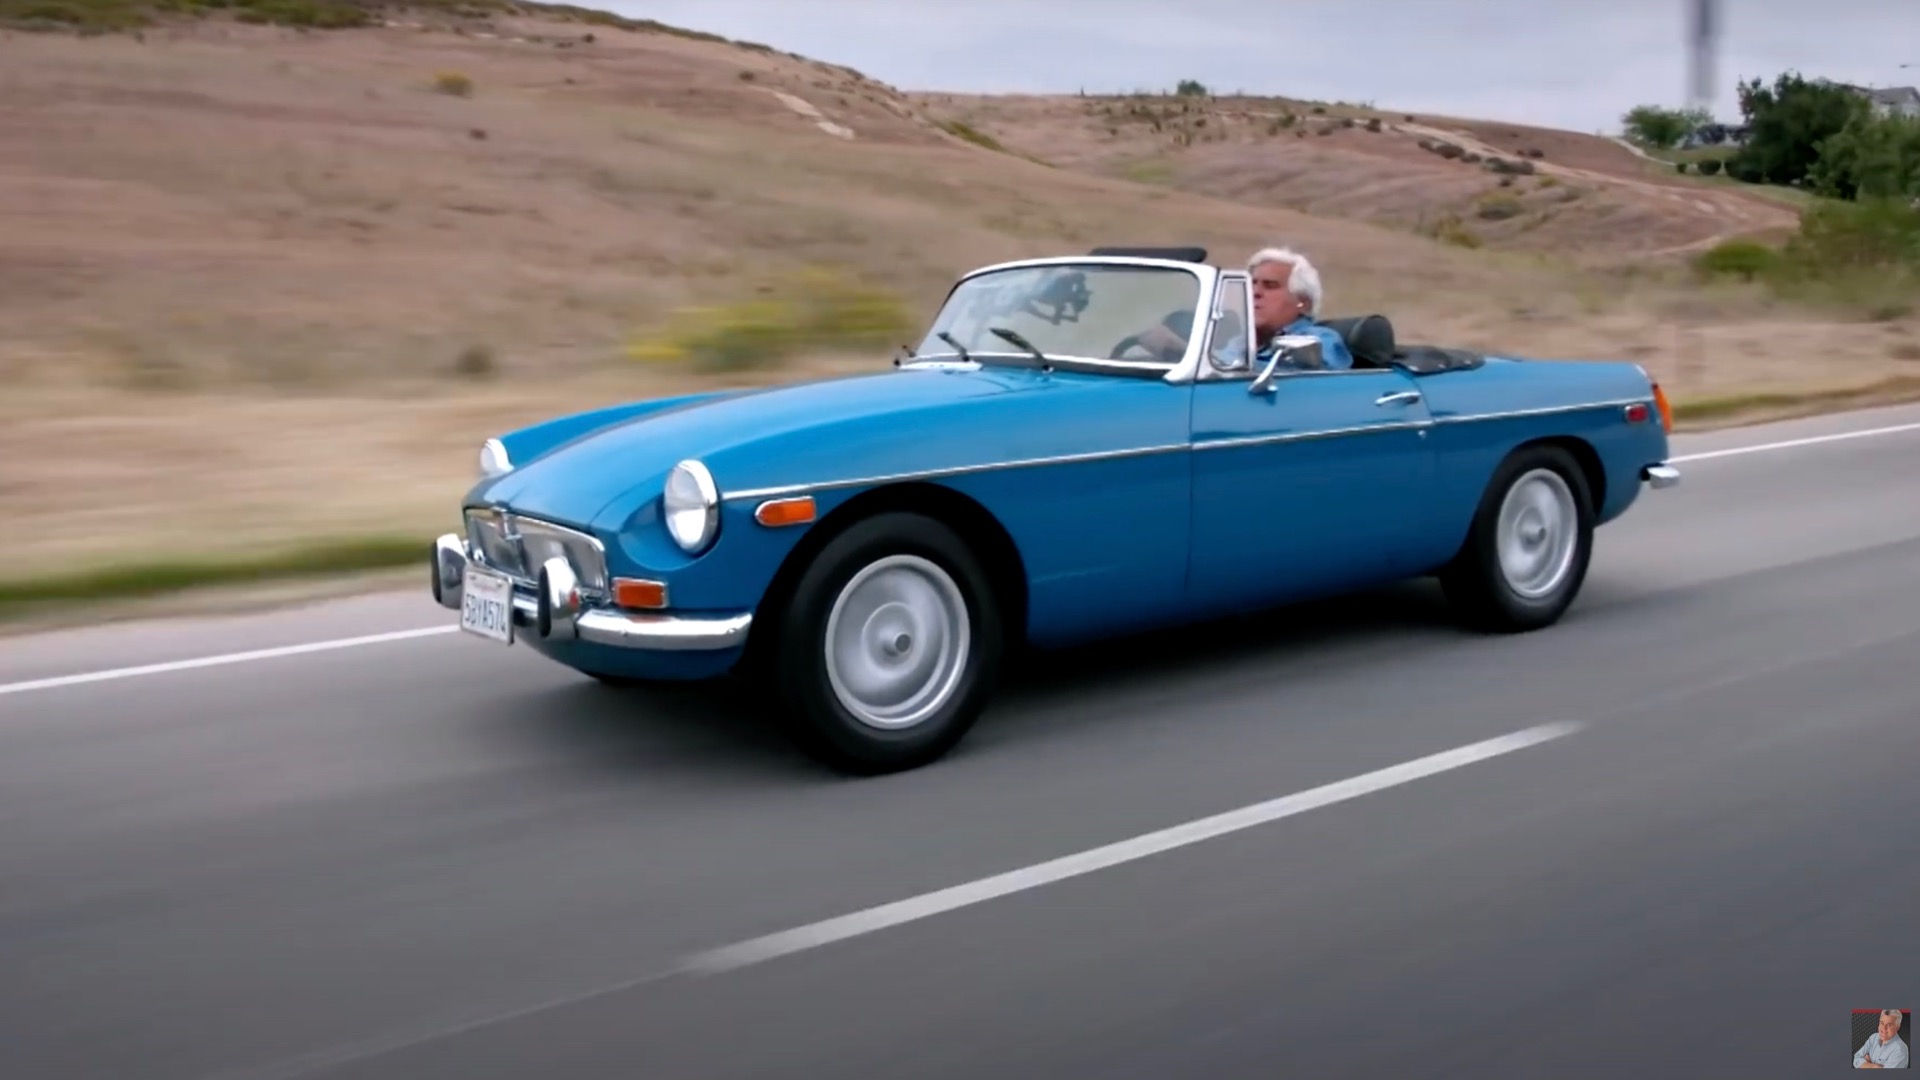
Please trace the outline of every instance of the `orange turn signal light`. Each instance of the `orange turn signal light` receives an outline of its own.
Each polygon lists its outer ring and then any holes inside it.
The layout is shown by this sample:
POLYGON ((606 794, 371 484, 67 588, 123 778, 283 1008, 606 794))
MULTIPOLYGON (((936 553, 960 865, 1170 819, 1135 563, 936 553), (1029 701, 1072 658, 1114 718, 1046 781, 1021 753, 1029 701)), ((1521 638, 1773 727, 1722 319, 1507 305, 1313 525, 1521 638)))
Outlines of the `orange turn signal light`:
POLYGON ((1670 403, 1661 386, 1656 381, 1651 383, 1656 405, 1659 411, 1663 428, 1667 433, 1671 434, 1673 427, 1672 411, 1670 403))
POLYGON ((815 519, 816 509, 814 500, 810 495, 790 498, 769 500, 762 503, 755 510, 755 520, 764 526, 775 527, 808 523, 815 519))
POLYGON ((618 606, 630 609, 658 609, 666 607, 667 601, 666 585, 661 582, 641 579, 617 578, 613 580, 613 599, 618 606))

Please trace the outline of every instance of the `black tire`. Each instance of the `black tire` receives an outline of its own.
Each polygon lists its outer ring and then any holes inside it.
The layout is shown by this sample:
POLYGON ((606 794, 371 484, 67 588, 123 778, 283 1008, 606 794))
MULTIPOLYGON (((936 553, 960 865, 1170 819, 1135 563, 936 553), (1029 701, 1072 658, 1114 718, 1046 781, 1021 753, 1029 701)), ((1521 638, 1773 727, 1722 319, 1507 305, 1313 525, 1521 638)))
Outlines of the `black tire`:
MULTIPOLYGON (((778 632, 769 666, 784 710, 788 737, 803 751, 832 768, 855 775, 875 775, 921 767, 948 753, 976 723, 999 677, 1004 649, 1002 615, 988 575, 979 559, 953 530, 933 519, 914 513, 890 512, 859 521, 829 541, 798 578, 790 600, 778 615, 778 632), (828 659, 828 627, 837 600, 858 575, 889 560, 912 560, 916 565, 894 567, 913 574, 936 570, 962 603, 947 609, 966 612, 966 630, 952 638, 965 644, 965 656, 943 699, 928 714, 905 726, 890 729, 863 720, 836 692, 828 659)), ((925 641, 930 623, 896 623, 894 627, 920 625, 919 640, 908 634, 907 653, 917 644, 937 649, 947 635, 925 641)), ((862 641, 862 655, 872 657, 883 642, 871 636, 862 641)), ((931 598, 943 590, 915 579, 915 591, 931 598)))
POLYGON ((1587 574, 1593 547, 1593 510, 1591 493, 1583 471, 1569 452, 1556 446, 1542 445, 1520 448, 1499 465, 1484 492, 1462 549, 1439 576, 1445 595, 1467 626, 1490 633, 1518 633, 1544 628, 1558 621, 1576 598, 1587 574), (1499 545, 1503 508, 1510 495, 1522 484, 1544 495, 1563 494, 1571 503, 1573 522, 1570 556, 1550 587, 1539 593, 1516 584, 1503 568, 1499 545))

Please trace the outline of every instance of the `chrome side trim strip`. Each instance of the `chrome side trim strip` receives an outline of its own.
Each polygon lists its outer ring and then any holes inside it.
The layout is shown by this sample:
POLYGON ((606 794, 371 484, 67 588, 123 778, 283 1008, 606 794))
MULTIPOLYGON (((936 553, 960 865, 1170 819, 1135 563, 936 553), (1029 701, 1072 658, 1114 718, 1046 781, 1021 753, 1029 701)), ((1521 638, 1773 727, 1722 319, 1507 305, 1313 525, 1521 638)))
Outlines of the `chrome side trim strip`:
POLYGON ((746 489, 729 492, 725 497, 728 502, 781 497, 809 492, 929 479, 999 470, 1122 459, 1188 451, 1190 445, 1181 443, 1115 450, 1099 451, 975 464, 897 473, 746 489))
POLYGON ((1193 446, 1194 451, 1225 449, 1355 436, 1360 435, 1425 429, 1433 426, 1430 420, 1388 422, 1339 428, 1260 435, 1229 437, 1196 441, 1193 446))
POLYGON ((1617 409, 1633 404, 1645 404, 1651 407, 1653 403, 1650 398, 1628 398, 1570 405, 1553 406, 1460 416, 1435 416, 1432 422, 1441 425, 1479 422, 1583 412, 1602 409, 1617 409))

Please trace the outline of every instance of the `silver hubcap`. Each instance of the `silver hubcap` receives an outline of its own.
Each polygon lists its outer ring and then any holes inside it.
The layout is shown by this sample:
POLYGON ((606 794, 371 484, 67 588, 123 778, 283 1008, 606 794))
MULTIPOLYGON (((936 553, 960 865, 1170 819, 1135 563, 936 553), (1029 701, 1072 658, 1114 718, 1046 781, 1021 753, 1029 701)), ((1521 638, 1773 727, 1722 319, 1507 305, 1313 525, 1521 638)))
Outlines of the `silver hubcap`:
POLYGON ((900 729, 921 723, 952 696, 968 658, 970 622, 963 596, 952 578, 933 562, 914 556, 896 554, 867 565, 844 586, 827 617, 825 657, 829 683, 842 705, 863 723, 882 729, 900 729))
POLYGON ((1538 469, 1521 476, 1508 492, 1500 512, 1497 534, 1501 572, 1515 592, 1529 599, 1538 599, 1554 591, 1568 575, 1574 559, 1578 519, 1571 490, 1562 477, 1552 470, 1538 469))

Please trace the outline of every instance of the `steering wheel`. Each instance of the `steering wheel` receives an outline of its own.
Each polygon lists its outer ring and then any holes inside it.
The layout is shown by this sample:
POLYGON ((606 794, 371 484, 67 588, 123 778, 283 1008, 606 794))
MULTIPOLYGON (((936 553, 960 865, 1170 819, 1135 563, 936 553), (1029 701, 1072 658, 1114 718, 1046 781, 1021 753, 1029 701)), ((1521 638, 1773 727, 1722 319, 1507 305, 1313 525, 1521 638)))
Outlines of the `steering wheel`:
MULTIPOLYGON (((1142 344, 1140 334, 1133 334, 1121 339, 1109 354, 1109 359, 1121 359, 1124 353, 1133 348, 1144 348, 1151 355, 1162 362, 1175 362, 1184 351, 1184 345, 1179 350, 1155 349, 1142 344)), ((1195 312, 1188 310, 1177 310, 1170 313, 1161 320, 1160 324, 1184 339, 1191 338, 1195 312)))

